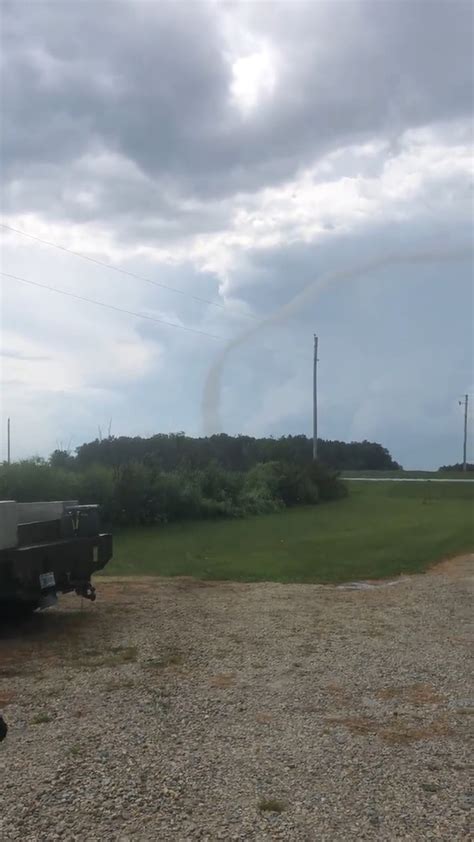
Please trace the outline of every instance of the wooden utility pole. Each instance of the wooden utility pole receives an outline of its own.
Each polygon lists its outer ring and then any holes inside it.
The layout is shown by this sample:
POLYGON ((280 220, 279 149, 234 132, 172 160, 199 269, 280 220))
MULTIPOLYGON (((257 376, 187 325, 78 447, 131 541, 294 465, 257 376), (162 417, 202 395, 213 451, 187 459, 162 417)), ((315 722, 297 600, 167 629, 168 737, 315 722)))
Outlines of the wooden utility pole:
POLYGON ((10 418, 8 418, 7 421, 7 463, 9 466, 11 459, 11 448, 10 429, 11 425, 10 424, 10 418))
POLYGON ((463 471, 466 472, 467 470, 467 438, 468 416, 468 394, 465 394, 464 399, 460 404, 464 403, 464 429, 463 452, 463 471))
POLYGON ((317 374, 318 352, 318 337, 314 334, 314 349, 313 372, 313 460, 317 461, 317 374))

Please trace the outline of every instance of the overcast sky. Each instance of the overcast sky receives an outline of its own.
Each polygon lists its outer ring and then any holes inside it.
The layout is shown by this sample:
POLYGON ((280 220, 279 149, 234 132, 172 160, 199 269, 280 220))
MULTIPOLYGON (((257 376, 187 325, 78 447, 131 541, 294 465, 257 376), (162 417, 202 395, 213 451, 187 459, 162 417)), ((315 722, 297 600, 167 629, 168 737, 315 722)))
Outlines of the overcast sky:
POLYGON ((212 429, 257 435, 311 433, 313 332, 320 336, 320 435, 324 438, 380 440, 405 467, 433 467, 462 458, 462 395, 474 394, 472 252, 472 3, 461 0, 379 0, 312 2, 36 2, 2 0, 2 223, 153 281, 149 283, 2 229, 1 271, 201 332, 195 333, 90 304, 2 276, 2 459, 6 454, 6 417, 12 416, 12 457, 47 454, 57 446, 73 448, 111 427, 113 434, 144 435, 182 430, 193 436, 212 429), (222 386, 217 407, 202 407, 205 382, 220 361, 222 386))

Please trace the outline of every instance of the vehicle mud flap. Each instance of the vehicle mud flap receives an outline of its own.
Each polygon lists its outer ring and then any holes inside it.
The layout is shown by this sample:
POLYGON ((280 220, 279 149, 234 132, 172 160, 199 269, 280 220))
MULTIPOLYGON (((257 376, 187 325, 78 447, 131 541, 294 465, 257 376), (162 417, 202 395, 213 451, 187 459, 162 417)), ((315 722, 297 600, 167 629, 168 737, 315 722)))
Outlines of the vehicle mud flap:
POLYGON ((52 607, 56 605, 58 601, 58 597, 57 596, 56 591, 51 591, 41 595, 39 602, 39 609, 44 609, 52 607))

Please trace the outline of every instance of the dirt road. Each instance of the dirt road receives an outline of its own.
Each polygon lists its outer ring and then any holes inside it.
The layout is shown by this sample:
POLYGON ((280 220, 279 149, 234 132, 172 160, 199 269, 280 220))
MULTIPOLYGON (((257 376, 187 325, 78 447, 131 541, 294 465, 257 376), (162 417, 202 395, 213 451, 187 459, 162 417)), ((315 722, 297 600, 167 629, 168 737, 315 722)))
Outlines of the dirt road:
POLYGON ((99 580, 97 603, 81 605, 77 598, 62 598, 60 609, 37 615, 23 629, 3 629, 0 644, 0 706, 11 728, 0 748, 1 809, 0 840, 9 840, 305 840, 467 840, 472 794, 469 784, 469 736, 474 704, 470 696, 468 623, 472 597, 469 576, 470 561, 465 559, 387 588, 356 590, 306 585, 250 584, 205 584, 184 580, 99 580))

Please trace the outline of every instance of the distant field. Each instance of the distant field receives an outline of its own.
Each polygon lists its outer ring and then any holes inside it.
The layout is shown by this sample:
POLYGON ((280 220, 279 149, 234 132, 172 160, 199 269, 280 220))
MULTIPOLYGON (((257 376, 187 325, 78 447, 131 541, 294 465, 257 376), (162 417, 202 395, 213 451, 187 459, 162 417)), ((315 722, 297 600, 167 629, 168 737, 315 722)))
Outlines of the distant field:
POLYGON ((404 470, 381 471, 375 470, 362 470, 360 471, 350 470, 340 472, 344 477, 357 478, 401 478, 410 479, 414 478, 433 479, 466 479, 474 481, 474 472, 442 472, 438 471, 404 470))
POLYGON ((350 483, 350 496, 343 501, 311 507, 297 508, 277 514, 237 520, 186 522, 160 527, 125 529, 114 534, 114 561, 105 569, 108 575, 186 575, 202 579, 251 581, 338 582, 362 578, 375 578, 423 570, 430 563, 451 555, 474 550, 474 486, 470 484, 372 483, 350 483))

